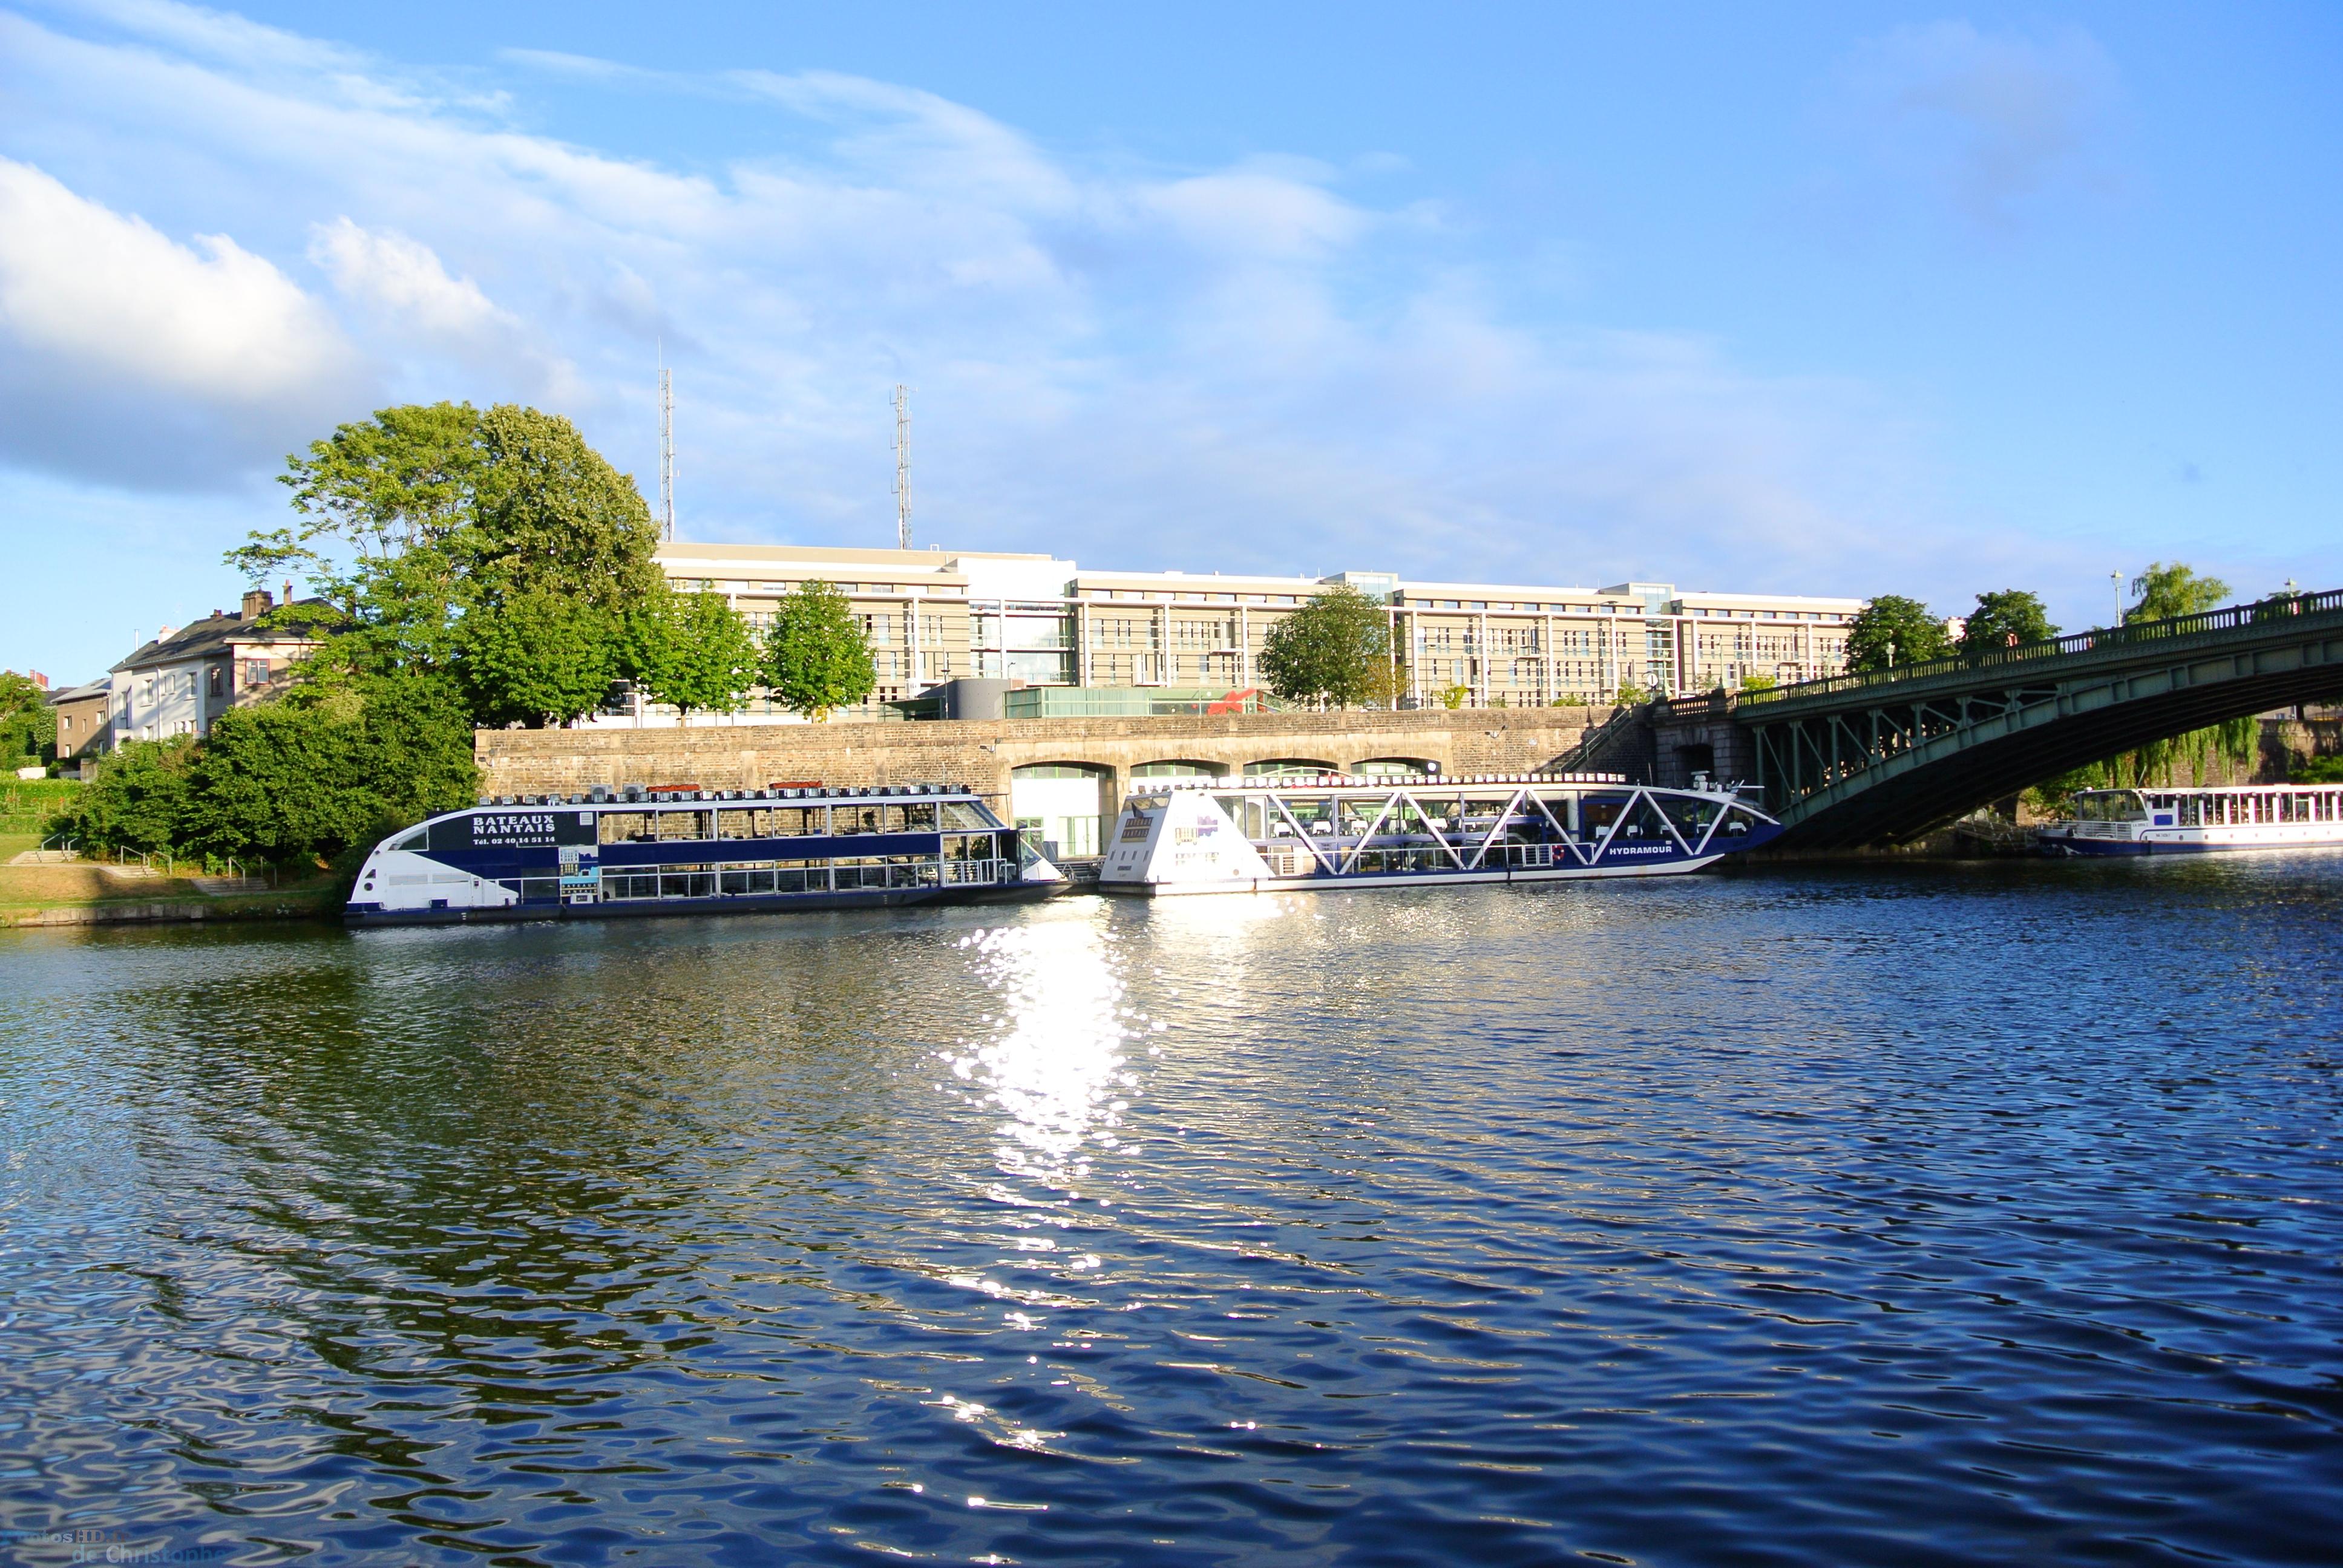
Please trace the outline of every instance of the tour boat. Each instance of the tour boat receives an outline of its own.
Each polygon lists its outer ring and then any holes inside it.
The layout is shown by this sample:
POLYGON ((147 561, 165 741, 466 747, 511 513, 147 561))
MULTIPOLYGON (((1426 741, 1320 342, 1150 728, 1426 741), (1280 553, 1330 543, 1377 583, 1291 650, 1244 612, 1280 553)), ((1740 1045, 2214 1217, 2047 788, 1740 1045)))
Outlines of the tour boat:
POLYGON ((1666 789, 1632 784, 1615 774, 1480 775, 1473 778, 1320 776, 1149 780, 1129 794, 1099 877, 1103 891, 1151 895, 1415 886, 1442 882, 1528 882, 1692 872, 1775 839, 1782 828, 1735 789, 1666 789))
POLYGON ((2086 789, 2074 796, 2074 819, 2037 829, 2037 840, 2047 852, 2072 855, 2134 855, 2254 850, 2343 846, 2343 784, 2086 789))
POLYGON ((347 903, 346 920, 352 925, 455 923, 959 902, 1042 897, 1064 889, 1064 878, 1049 861, 1021 849, 1016 829, 1002 823, 974 792, 938 784, 853 789, 802 786, 719 791, 685 788, 598 788, 588 794, 483 799, 476 808, 443 814, 385 839, 367 857, 347 903))

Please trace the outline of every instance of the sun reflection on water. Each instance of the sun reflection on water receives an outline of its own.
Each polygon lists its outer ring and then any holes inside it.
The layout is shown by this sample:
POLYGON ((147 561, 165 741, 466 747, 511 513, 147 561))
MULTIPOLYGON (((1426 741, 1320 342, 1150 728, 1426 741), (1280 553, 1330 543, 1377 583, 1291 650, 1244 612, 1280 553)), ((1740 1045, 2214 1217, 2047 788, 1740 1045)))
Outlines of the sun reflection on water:
POLYGON ((1001 1174, 1071 1194, 1091 1176, 1094 1152, 1118 1147, 1118 1128, 1138 1079, 1127 1067, 1126 1046, 1148 1026, 1129 1006, 1114 960, 1113 939, 1103 919, 1091 915, 973 932, 960 943, 970 951, 971 971, 996 998, 999 1010, 984 1020, 990 1035, 963 1041, 946 1056, 955 1076, 980 1088, 981 1101, 1002 1112, 995 1159, 1001 1174))

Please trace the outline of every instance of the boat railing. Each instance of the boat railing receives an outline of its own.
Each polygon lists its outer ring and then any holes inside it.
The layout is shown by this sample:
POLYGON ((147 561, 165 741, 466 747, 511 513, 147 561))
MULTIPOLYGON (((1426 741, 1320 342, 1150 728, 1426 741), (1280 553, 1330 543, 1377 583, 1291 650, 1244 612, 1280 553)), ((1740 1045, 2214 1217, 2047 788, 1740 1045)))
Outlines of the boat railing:
POLYGON ((1928 660, 1910 662, 1885 668, 1848 672, 1759 690, 1682 695, 1664 699, 1664 706, 1676 717, 1725 717, 1742 710, 1797 699, 1906 683, 1933 677, 2095 651, 2132 648, 2162 639, 2237 629, 2292 617, 2323 614, 2343 609, 2343 589, 2312 593, 2279 594, 2259 601, 2177 618, 2097 628, 2051 638, 1963 651, 1928 660))

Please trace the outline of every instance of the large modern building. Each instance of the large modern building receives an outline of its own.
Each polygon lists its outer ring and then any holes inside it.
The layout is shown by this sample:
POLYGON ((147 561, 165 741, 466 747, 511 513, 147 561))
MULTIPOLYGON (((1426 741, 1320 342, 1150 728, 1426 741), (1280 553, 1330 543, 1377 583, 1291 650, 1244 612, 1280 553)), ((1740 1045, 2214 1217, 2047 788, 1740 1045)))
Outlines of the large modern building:
POLYGON ((874 706, 903 699, 940 683, 971 676, 1045 687, 1245 689, 1259 684, 1257 662, 1269 629, 1312 597, 1343 582, 1385 600, 1402 702, 1419 705, 1458 697, 1465 706, 1544 706, 1558 701, 1604 702, 1625 687, 1672 693, 1737 687, 1752 676, 1786 683, 1843 669, 1847 627, 1861 599, 1683 591, 1664 583, 1626 583, 1602 588, 1413 580, 1384 573, 1346 572, 1324 578, 1089 570, 1048 555, 675 542, 660 547, 658 558, 678 588, 719 592, 753 622, 768 621, 779 597, 817 578, 840 587, 860 612, 879 668, 874 706))

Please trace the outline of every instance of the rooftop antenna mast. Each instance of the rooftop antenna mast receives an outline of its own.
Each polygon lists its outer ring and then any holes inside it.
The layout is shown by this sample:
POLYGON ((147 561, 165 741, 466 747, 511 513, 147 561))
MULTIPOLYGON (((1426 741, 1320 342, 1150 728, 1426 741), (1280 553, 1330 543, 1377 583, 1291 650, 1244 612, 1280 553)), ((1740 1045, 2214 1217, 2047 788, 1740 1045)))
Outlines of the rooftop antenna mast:
POLYGON ((899 383, 894 391, 893 405, 896 417, 894 441, 896 466, 894 487, 898 515, 898 548, 908 550, 912 548, 910 427, 907 387, 899 383))
POLYGON ((661 514, 661 537, 663 541, 672 542, 675 537, 673 417, 672 371, 663 365, 663 352, 659 375, 660 426, 659 477, 661 514))

